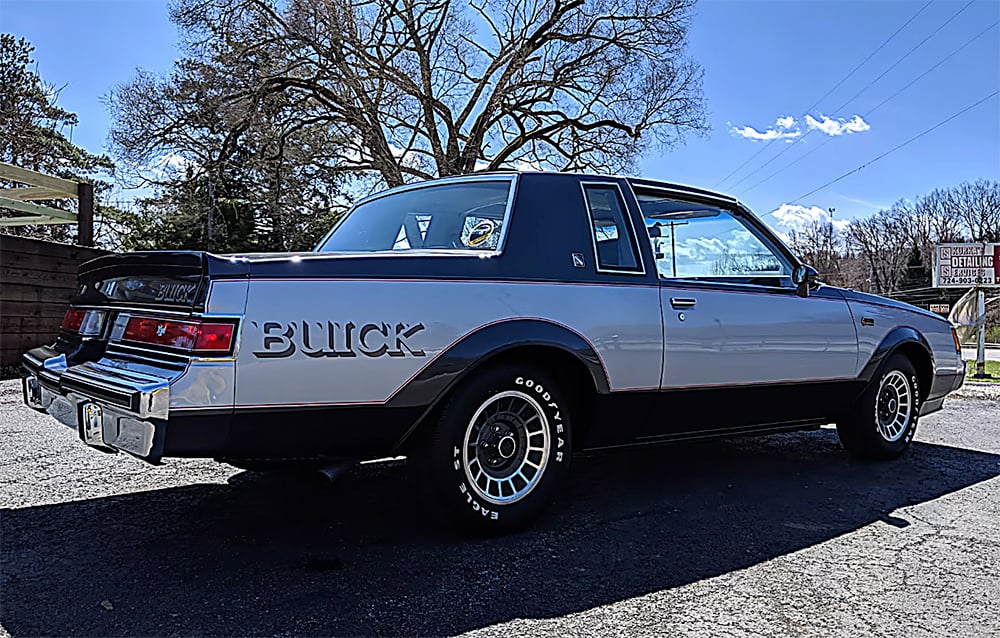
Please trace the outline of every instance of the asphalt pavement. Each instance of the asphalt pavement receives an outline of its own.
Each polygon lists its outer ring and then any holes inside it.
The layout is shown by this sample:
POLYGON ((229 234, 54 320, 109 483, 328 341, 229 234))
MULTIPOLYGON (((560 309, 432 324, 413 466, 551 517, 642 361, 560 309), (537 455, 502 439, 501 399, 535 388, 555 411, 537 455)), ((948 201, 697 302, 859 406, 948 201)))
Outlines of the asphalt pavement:
POLYGON ((504 538, 465 540, 430 528, 414 499, 402 462, 365 465, 331 485, 309 476, 279 476, 244 472, 206 460, 171 460, 156 468, 124 455, 107 455, 84 447, 70 430, 20 405, 17 382, 0 382, 0 636, 146 636, 436 635, 469 632, 481 636, 537 635, 778 636, 1000 636, 1000 397, 996 389, 971 387, 944 410, 922 420, 912 450, 892 463, 862 463, 847 458, 832 430, 662 447, 576 459, 568 491, 533 530, 504 538))

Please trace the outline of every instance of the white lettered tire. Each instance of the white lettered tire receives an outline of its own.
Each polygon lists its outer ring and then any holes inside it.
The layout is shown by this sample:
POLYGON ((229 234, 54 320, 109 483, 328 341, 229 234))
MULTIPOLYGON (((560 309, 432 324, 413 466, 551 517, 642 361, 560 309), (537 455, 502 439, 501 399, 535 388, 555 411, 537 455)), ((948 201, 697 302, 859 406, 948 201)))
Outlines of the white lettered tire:
POLYGON ((476 533, 501 533, 523 528, 538 516, 548 504, 569 469, 571 442, 569 406, 555 381, 543 371, 515 364, 502 364, 477 371, 452 392, 436 424, 430 424, 411 462, 416 470, 426 506, 451 524, 476 533))
POLYGON ((898 457, 909 448, 915 433, 919 417, 922 398, 918 375, 912 361, 904 355, 897 353, 890 357, 860 397, 851 411, 837 422, 837 431, 842 444, 847 452, 859 458, 873 460, 886 460, 898 457))

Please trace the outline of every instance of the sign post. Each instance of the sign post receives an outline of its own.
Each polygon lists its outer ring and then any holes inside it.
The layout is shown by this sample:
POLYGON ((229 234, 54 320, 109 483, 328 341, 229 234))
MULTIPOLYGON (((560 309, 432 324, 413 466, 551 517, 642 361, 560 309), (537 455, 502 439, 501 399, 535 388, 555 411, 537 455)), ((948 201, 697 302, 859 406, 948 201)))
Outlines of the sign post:
POLYGON ((934 257, 933 286, 940 288, 965 288, 974 287, 977 291, 977 359, 976 372, 972 378, 988 378, 985 369, 985 288, 1000 287, 1000 243, 972 243, 956 244, 941 244, 936 246, 934 257))
POLYGON ((985 369, 985 294, 982 287, 978 288, 977 313, 978 333, 976 373, 972 376, 976 378, 986 378, 990 376, 986 374, 985 369))

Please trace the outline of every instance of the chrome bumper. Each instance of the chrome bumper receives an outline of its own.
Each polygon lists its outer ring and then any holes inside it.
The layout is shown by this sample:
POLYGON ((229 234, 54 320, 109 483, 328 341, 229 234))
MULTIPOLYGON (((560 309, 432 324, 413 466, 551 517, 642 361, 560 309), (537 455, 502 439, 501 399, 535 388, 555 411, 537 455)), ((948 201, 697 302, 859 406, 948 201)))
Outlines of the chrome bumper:
POLYGON ((21 358, 25 373, 22 379, 23 400, 29 407, 49 414, 65 425, 74 429, 86 444, 108 451, 123 451, 153 462, 159 462, 157 427, 150 419, 167 420, 169 409, 170 379, 117 368, 107 362, 89 362, 68 368, 65 356, 42 346, 27 353, 21 358))

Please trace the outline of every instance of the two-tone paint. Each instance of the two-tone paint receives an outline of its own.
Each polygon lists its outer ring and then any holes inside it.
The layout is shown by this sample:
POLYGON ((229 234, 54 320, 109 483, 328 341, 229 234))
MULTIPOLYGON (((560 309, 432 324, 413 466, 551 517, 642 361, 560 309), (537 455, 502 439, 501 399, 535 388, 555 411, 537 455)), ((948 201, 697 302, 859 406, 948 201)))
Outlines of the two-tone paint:
POLYGON ((660 279, 648 237, 634 237, 642 267, 628 271, 598 269, 595 240, 581 185, 597 183, 615 186, 625 202, 632 232, 645 227, 635 192, 653 191, 725 208, 762 232, 791 267, 800 263, 787 247, 734 199, 706 191, 646 180, 545 173, 483 175, 412 185, 406 189, 467 180, 499 180, 511 184, 502 236, 495 250, 475 254, 447 250, 365 254, 313 253, 219 256, 196 253, 136 253, 97 259, 83 267, 77 307, 103 309, 112 315, 106 334, 82 342, 69 336, 25 355, 25 401, 83 432, 81 406, 92 399, 106 406, 102 433, 84 440, 98 447, 120 449, 157 463, 162 456, 281 459, 376 456, 398 451, 456 384, 495 357, 518 356, 548 365, 588 410, 580 415, 579 448, 640 444, 673 439, 807 428, 831 421, 860 394, 886 356, 902 349, 914 359, 923 384, 925 412, 940 408, 944 395, 962 382, 964 368, 945 320, 903 303, 823 285, 803 297, 792 287, 660 279), (239 323, 233 352, 211 358, 184 356, 124 342, 121 332, 131 316, 218 318, 239 323))

